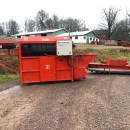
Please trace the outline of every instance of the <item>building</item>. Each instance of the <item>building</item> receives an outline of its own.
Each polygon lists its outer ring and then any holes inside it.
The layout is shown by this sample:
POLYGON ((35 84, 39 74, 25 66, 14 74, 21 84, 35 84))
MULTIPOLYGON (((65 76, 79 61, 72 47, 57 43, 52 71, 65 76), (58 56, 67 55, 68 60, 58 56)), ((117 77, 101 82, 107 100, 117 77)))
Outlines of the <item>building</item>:
POLYGON ((108 38, 106 30, 94 30, 94 31, 100 38, 100 40, 108 40, 108 38))
POLYGON ((13 37, 17 38, 21 38, 23 36, 56 36, 64 33, 68 33, 68 31, 62 28, 61 29, 57 29, 49 30, 41 31, 33 32, 23 33, 12 35, 13 37))
POLYGON ((91 43, 93 41, 99 41, 100 38, 98 36, 94 31, 83 31, 81 32, 72 32, 69 34, 70 33, 65 33, 58 35, 61 36, 70 36, 74 43, 91 43))

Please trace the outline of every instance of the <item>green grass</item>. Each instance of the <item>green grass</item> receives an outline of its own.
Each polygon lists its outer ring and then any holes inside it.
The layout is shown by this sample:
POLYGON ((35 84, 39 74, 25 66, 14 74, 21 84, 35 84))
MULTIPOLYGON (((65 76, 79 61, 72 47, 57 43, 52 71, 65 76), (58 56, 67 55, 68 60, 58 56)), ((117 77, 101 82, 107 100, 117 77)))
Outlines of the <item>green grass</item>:
POLYGON ((88 48, 88 50, 86 47, 85 49, 81 49, 75 50, 77 51, 75 52, 80 54, 85 52, 86 53, 92 53, 97 54, 97 57, 92 61, 95 62, 99 62, 106 61, 106 58, 112 59, 116 60, 116 59, 120 60, 125 59, 129 62, 130 62, 130 49, 125 48, 127 49, 119 49, 121 48, 117 49, 116 48, 114 49, 92 49, 88 48))
POLYGON ((13 74, 7 74, 5 75, 0 75, 0 83, 2 83, 13 80, 18 79, 19 79, 19 75, 13 74))

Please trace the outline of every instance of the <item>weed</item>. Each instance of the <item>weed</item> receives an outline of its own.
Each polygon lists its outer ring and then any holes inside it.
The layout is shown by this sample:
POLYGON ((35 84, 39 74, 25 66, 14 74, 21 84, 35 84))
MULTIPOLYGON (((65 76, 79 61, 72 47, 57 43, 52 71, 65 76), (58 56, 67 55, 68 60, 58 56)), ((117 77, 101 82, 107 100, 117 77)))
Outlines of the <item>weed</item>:
POLYGON ((19 75, 15 74, 10 75, 12 74, 7 74, 5 75, 0 75, 0 83, 2 83, 12 80, 19 79, 19 75))

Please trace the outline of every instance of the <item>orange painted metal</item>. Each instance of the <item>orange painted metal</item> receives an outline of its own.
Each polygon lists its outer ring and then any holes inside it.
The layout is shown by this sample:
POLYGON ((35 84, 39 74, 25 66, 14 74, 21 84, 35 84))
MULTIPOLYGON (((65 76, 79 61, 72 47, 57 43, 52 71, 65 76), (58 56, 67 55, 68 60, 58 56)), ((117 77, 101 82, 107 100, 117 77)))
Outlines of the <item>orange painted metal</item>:
POLYGON ((86 71, 85 70, 87 65, 88 67, 88 64, 98 55, 94 54, 84 53, 86 54, 78 55, 74 56, 77 58, 75 58, 74 69, 74 79, 86 78, 86 71))
POLYGON ((104 71, 108 69, 110 74, 111 69, 112 70, 130 70, 130 65, 126 62, 128 61, 124 59, 120 60, 112 60, 108 58, 107 57, 106 62, 96 63, 89 63, 88 68, 89 70, 94 71, 92 70, 97 71, 101 71, 98 69, 104 69, 104 71))
MULTIPOLYGON (((17 43, 13 42, 8 41, 10 42, 5 41, 7 42, 0 42, 0 49, 1 49, 4 51, 0 51, 0 58, 5 58, 18 57, 18 49, 16 48, 16 44, 17 43), (15 52, 12 52, 12 49, 13 51, 15 47, 15 52)), ((0 66, 13 72, 18 74, 19 72, 19 68, 14 67, 14 66, 7 63, 1 60, 0 61, 0 66)))
POLYGON ((0 56, 0 58, 7 57, 11 57, 18 56, 18 48, 16 48, 16 42, 9 42, 5 41, 7 42, 0 42, 0 49, 3 49, 3 54, 1 51, 0 56), (11 50, 11 51, 10 52, 10 50, 11 50))
POLYGON ((18 74, 19 73, 19 69, 11 65, 6 63, 7 62, 3 62, 1 59, 0 61, 0 66, 9 70, 13 72, 18 74))
MULTIPOLYGON (((76 56, 76 60, 74 64, 77 64, 71 67, 70 67, 67 62, 67 58, 66 57, 48 56, 44 56, 42 57, 35 57, 31 58, 31 57, 22 58, 21 60, 21 64, 20 69, 21 69, 20 73, 21 77, 21 84, 28 83, 41 82, 54 81, 58 81, 69 80, 74 81, 74 79, 79 79, 84 78, 86 77, 86 73, 85 71, 86 67, 89 63, 89 59, 88 61, 86 61, 83 59, 81 57, 79 61, 79 56, 76 56)), ((86 53, 85 57, 90 59, 90 57, 90 55, 87 55, 86 53)), ((92 55, 91 58, 95 58, 96 55, 92 55)), ((71 58, 73 58, 72 56, 71 58)))
POLYGON ((4 42, 0 42, 0 45, 15 45, 17 43, 15 42, 3 41, 4 42))
POLYGON ((68 37, 48 36, 42 37, 36 36, 38 37, 23 37, 19 42, 19 53, 20 71, 20 75, 21 85, 27 83, 43 82, 54 81, 62 81, 67 80, 74 81, 74 79, 86 78, 86 67, 96 56, 96 54, 88 54, 78 55, 66 56, 47 55, 41 56, 22 56, 22 45, 31 44, 29 45, 36 44, 44 45, 47 44, 56 44, 56 41, 59 40, 70 40, 70 38, 68 37))

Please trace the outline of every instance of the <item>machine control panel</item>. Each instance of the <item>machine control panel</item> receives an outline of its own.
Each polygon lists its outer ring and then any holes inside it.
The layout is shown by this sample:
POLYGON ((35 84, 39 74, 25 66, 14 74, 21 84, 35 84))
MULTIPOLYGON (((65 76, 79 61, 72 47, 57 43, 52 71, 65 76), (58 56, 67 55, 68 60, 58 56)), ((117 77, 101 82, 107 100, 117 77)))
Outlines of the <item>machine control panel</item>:
POLYGON ((66 55, 72 55, 72 40, 57 40, 56 46, 57 52, 56 50, 57 56, 66 56, 64 55, 68 56, 66 55))

